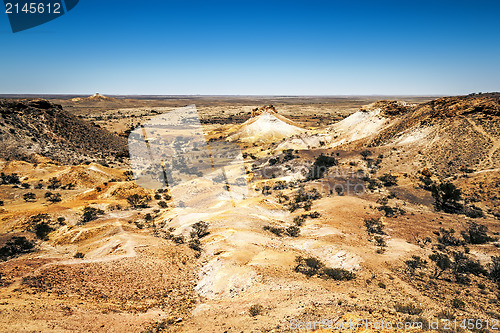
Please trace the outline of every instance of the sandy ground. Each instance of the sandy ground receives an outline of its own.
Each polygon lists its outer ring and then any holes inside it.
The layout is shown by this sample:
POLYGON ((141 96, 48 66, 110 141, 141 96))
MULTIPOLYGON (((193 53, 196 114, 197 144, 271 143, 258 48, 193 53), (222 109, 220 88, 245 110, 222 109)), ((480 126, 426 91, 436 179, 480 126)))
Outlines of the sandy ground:
MULTIPOLYGON (((289 100, 276 100, 279 112, 304 127, 331 125, 334 114, 343 120, 331 126, 312 128, 293 138, 255 145, 242 143, 248 191, 232 195, 206 176, 186 183, 171 191, 173 199, 164 199, 163 193, 139 188, 123 171, 96 165, 65 166, 47 162, 35 164, 23 162, 1 163, 2 173, 18 173, 31 189, 0 185, 2 246, 12 235, 24 235, 38 244, 36 251, 0 263, 0 330, 7 332, 229 332, 291 332, 291 320, 308 321, 331 319, 335 322, 362 319, 399 321, 438 317, 449 310, 457 319, 499 317, 497 298, 498 286, 481 276, 473 276, 469 287, 459 285, 446 273, 441 279, 429 278, 434 268, 430 265, 414 276, 405 273, 404 261, 416 255, 426 258, 436 249, 441 228, 463 231, 472 220, 488 227, 490 236, 500 232, 497 221, 491 214, 475 219, 460 215, 435 212, 430 192, 420 188, 420 171, 425 165, 401 158, 393 146, 413 148, 431 135, 425 130, 405 133, 388 147, 375 148, 373 157, 382 154, 381 172, 394 172, 399 180, 396 186, 342 195, 329 191, 322 180, 294 183, 321 153, 337 157, 340 167, 351 172, 369 168, 358 150, 336 151, 338 145, 368 137, 384 128, 391 120, 374 111, 353 113, 351 109, 366 100, 344 102, 331 100, 305 106, 289 100), (317 258, 327 267, 344 269, 357 274, 354 280, 340 281, 314 276, 309 277, 295 270, 297 256, 317 258), (39 213, 48 213, 53 221, 64 216, 65 222, 44 241, 35 239, 33 232, 27 231, 29 218, 39 213), (292 212, 288 206, 300 189, 301 184, 307 192, 317 188, 322 197, 312 200, 310 211, 300 207, 292 212), (62 195, 63 201, 52 204, 43 198, 51 177, 57 177, 62 184, 75 183, 75 188, 52 190, 62 195), (199 221, 207 222, 210 234, 200 239, 201 252, 187 246, 193 226, 199 221), (317 218, 305 217, 298 236, 276 235, 264 227, 288 228, 297 218, 317 211, 317 218), (367 232, 364 221, 370 218, 380 219, 384 229, 384 247, 378 246, 375 237, 367 232), (132 208, 125 198, 133 194, 151 195, 147 208, 132 208), (87 224, 80 223, 83 209, 89 205, 103 210, 103 214, 87 224), (292 160, 269 165, 269 157, 283 157, 282 150, 301 149, 292 160), (404 213, 386 217, 379 208, 382 199, 389 205, 404 209, 404 213), (272 167, 278 176, 273 178, 260 177, 258 171, 272 167), (400 309, 402 304, 418 307, 419 313, 406 313, 400 309), (22 197, 28 190, 36 194, 36 202, 26 202, 22 197), (289 187, 272 189, 281 180, 289 180, 289 187), (257 304, 261 311, 253 317, 248 311, 257 304), (457 297, 465 306, 454 308, 450 306, 457 297), (318 118, 306 117, 329 109, 318 118), (192 198, 180 206, 181 196, 192 198), (159 201, 166 201, 168 208, 160 207, 159 201), (33 188, 40 182, 44 183, 42 189, 33 188), (75 258, 75 253, 82 253, 84 258, 75 258), (182 235, 185 242, 176 241, 182 235)), ((102 108, 101 121, 94 112, 96 107, 70 104, 75 112, 119 133, 139 121, 176 104, 141 105, 140 101, 132 107, 102 108), (133 118, 142 111, 143 118, 133 118)), ((241 125, 255 103, 242 99, 229 107, 204 99, 199 109, 202 115, 215 114, 222 119, 242 119, 237 128, 251 137, 257 132, 241 125)), ((497 176, 498 170, 485 162, 482 169, 458 179, 456 183, 473 186, 497 176)), ((498 252, 497 242, 468 246, 469 254, 486 266, 498 252)), ((290 136, 288 124, 282 128, 262 117, 268 131, 290 136)), ((221 133, 235 124, 205 123, 208 132, 221 133)), ((360 181, 360 178, 337 175, 331 182, 360 181)), ((494 161, 495 145, 487 157, 494 161)))

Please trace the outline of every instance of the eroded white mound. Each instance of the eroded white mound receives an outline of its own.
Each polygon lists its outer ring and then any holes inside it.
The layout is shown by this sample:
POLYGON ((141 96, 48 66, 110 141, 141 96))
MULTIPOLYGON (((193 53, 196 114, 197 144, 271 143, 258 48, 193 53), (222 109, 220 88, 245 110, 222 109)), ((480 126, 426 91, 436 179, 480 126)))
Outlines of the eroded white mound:
POLYGON ((239 130, 228 138, 229 141, 233 141, 238 140, 244 142, 267 142, 278 141, 304 132, 304 130, 296 124, 282 116, 277 115, 276 113, 266 112, 250 119, 241 125, 239 130))

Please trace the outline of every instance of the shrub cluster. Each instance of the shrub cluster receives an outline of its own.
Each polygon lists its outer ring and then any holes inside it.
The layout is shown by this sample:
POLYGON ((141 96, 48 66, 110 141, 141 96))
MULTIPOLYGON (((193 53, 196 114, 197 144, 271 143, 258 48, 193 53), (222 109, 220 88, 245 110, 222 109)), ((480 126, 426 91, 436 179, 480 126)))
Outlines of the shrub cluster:
POLYGON ((34 249, 34 244, 28 240, 24 237, 19 237, 15 236, 7 242, 4 246, 0 248, 0 259, 4 261, 21 254, 32 252, 34 249))
POLYGON ((297 264, 294 269, 297 272, 299 272, 308 276, 316 276, 327 279, 342 280, 351 280, 356 277, 355 273, 349 271, 341 268, 331 268, 327 267, 320 261, 316 258, 310 257, 305 258, 301 256, 297 256, 295 260, 297 264))
POLYGON ((100 216, 104 214, 103 210, 88 206, 84 208, 82 217, 81 218, 79 222, 80 226, 81 225, 85 224, 96 219, 100 216))
POLYGON ((308 180, 312 180, 321 179, 331 166, 333 166, 338 165, 338 161, 336 158, 322 154, 320 154, 316 159, 313 164, 306 178, 308 180))
POLYGON ((148 202, 151 201, 151 197, 147 195, 144 195, 134 194, 128 197, 127 198, 127 202, 134 208, 147 208, 148 206, 148 202))
POLYGON ((2 171, 0 174, 0 185, 15 184, 20 184, 20 180, 18 175, 16 173, 10 174, 4 174, 2 171))
POLYGON ((192 229, 190 233, 190 238, 191 238, 188 242, 188 246, 192 249, 196 251, 196 257, 199 257, 201 255, 202 247, 200 240, 202 238, 210 234, 208 230, 208 223, 207 223, 203 221, 200 221, 192 225, 192 229))

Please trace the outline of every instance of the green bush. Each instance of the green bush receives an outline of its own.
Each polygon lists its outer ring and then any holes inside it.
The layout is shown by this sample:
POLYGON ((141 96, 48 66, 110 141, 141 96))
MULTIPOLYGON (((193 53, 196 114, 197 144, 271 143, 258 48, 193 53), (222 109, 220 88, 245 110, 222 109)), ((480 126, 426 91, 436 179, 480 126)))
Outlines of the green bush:
POLYGON ((467 229, 461 232, 462 236, 467 243, 474 244, 483 244, 494 240, 494 238, 490 237, 487 235, 488 229, 486 226, 477 224, 478 223, 473 222, 472 223, 468 225, 467 229))
POLYGON ((61 194, 59 193, 46 192, 44 196, 49 202, 54 203, 62 201, 61 194))
POLYGON ((257 304, 253 304, 249 309, 249 315, 252 317, 254 317, 258 315, 262 314, 264 309, 262 305, 257 304))
POLYGON ((328 279, 332 279, 340 281, 343 280, 350 280, 355 279, 356 275, 356 274, 347 270, 340 268, 333 268, 323 267, 320 272, 320 276, 328 279))
POLYGON ((329 167, 333 166, 338 165, 338 160, 333 157, 321 154, 316 158, 316 159, 311 168, 307 176, 307 180, 314 180, 323 178, 324 175, 327 171, 329 167))
POLYGON ((54 190, 60 187, 61 185, 60 181, 55 177, 53 177, 49 179, 49 184, 47 188, 53 190, 54 190))
POLYGON ((201 252, 202 250, 202 248, 201 243, 199 239, 195 238, 196 239, 190 239, 188 243, 188 246, 192 249, 198 252, 201 252))
POLYGON ((451 302, 452 307, 458 309, 463 309, 465 306, 465 302, 457 298, 453 298, 451 302))
POLYGON ((327 267, 318 259, 313 257, 309 257, 305 258, 301 256, 297 256, 295 261, 297 265, 295 266, 294 270, 303 274, 310 277, 315 275, 319 277, 327 279, 342 280, 351 280, 356 277, 355 273, 349 271, 341 268, 331 268, 327 267))
POLYGON ((298 237, 300 234, 300 229, 299 227, 294 225, 295 226, 290 226, 286 228, 286 232, 289 236, 294 237, 298 237))
POLYGON ((448 229, 440 228, 440 236, 437 238, 438 242, 446 246, 459 246, 464 244, 464 241, 463 241, 459 239, 454 236, 456 230, 452 229, 448 229))
POLYGON ((308 276, 313 276, 318 274, 319 273, 319 269, 323 267, 323 264, 317 259, 313 257, 304 258, 300 256, 298 256, 295 260, 297 264, 295 268, 293 269, 297 272, 299 272, 308 276))
POLYGON ((75 258, 79 259, 84 258, 85 255, 83 253, 79 252, 77 252, 76 254, 75 252, 74 258, 75 258))
POLYGON ((376 235, 374 238, 376 245, 382 248, 388 247, 384 237, 379 235, 376 235))
POLYGON ((4 185, 5 184, 20 184, 20 180, 18 175, 16 173, 10 174, 7 175, 2 172, 1 174, 0 172, 0 184, 4 185))
POLYGON ((30 201, 34 201, 36 200, 36 196, 35 193, 32 192, 28 192, 23 195, 23 199, 27 202, 30 201))
POLYGON ((439 319, 447 319, 451 320, 455 319, 455 316, 453 312, 449 309, 444 309, 436 314, 436 317, 439 319))
POLYGON ((453 183, 448 182, 437 185, 433 185, 431 191, 432 191, 432 195, 435 201, 434 205, 437 211, 443 211, 447 213, 459 213, 463 210, 463 205, 458 201, 461 201, 461 192, 453 183))
POLYGON ((368 156, 371 156, 372 154, 372 152, 368 150, 364 150, 360 152, 360 154, 364 160, 367 160, 368 156))
POLYGON ((495 282, 500 283, 500 256, 494 256, 490 259, 492 259, 492 262, 488 265, 489 271, 489 278, 495 282))
POLYGON ((309 217, 315 219, 315 218, 319 218, 321 216, 320 213, 319 213, 316 211, 313 212, 308 214, 309 217))
POLYGON ((99 216, 104 214, 104 212, 103 210, 88 206, 84 208, 83 214, 79 223, 80 224, 85 224, 98 218, 99 216))
POLYGON ((487 275, 487 271, 485 269, 480 263, 480 262, 467 256, 465 253, 459 252, 453 252, 452 255, 454 259, 453 270, 455 275, 460 274, 472 274, 477 276, 482 275, 487 275))
POLYGON ((133 208, 147 208, 148 206, 148 202, 152 200, 151 199, 148 195, 144 195, 134 194, 126 198, 128 202, 133 208))
POLYGON ((376 208, 380 211, 383 211, 385 216, 388 217, 393 217, 399 215, 403 215, 407 212, 406 211, 398 207, 392 207, 387 205, 383 205, 376 208))
POLYGON ((269 231, 276 235, 276 236, 281 237, 285 231, 284 228, 271 226, 264 226, 263 229, 267 231, 269 231))
POLYGON ((384 226, 380 220, 379 219, 371 218, 366 218, 364 222, 368 233, 373 234, 385 235, 385 233, 383 230, 384 226))
POLYGON ((387 187, 398 185, 397 184, 397 180, 396 176, 394 176, 388 173, 385 174, 378 178, 386 188, 387 187))
POLYGON ((409 275, 414 275, 416 271, 417 270, 426 267, 427 263, 427 261, 422 259, 420 256, 412 255, 412 259, 405 261, 406 269, 405 267, 405 272, 409 275))
POLYGON ((177 244, 184 244, 185 240, 184 236, 182 235, 176 235, 178 236, 173 236, 171 237, 172 241, 173 241, 177 244))
POLYGON ((0 249, 0 259, 4 261, 12 257, 22 254, 28 253, 34 251, 34 244, 28 240, 24 237, 20 237, 14 236, 2 247, 0 249))
POLYGON ((445 271, 451 268, 452 263, 448 255, 447 255, 443 253, 435 252, 429 256, 429 260, 430 258, 434 263, 435 261, 436 267, 434 273, 434 277, 437 278, 445 271))
POLYGON ((35 231, 36 237, 43 240, 47 240, 47 238, 48 234, 54 230, 56 230, 55 229, 51 227, 46 223, 42 222, 44 223, 40 223, 35 226, 35 231))
POLYGON ((303 225, 305 221, 305 217, 304 216, 306 215, 302 215, 294 217, 293 221, 295 225, 300 227, 301 226, 303 225))
POLYGON ((203 221, 200 221, 192 225, 192 230, 190 234, 190 237, 194 239, 195 238, 200 239, 206 236, 210 233, 208 230, 208 225, 207 223, 203 221))

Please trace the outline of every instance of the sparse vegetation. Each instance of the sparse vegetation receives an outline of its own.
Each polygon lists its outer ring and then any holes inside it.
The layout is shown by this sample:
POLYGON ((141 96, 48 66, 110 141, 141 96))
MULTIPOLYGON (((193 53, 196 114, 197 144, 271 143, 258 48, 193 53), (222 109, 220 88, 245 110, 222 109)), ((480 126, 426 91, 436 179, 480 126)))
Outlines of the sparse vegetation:
POLYGON ((442 273, 450 268, 452 263, 448 255, 447 255, 443 253, 435 252, 429 256, 429 259, 433 261, 436 265, 433 276, 434 278, 438 278, 442 273))
POLYGON ((53 228, 46 223, 44 222, 43 222, 41 223, 36 224, 35 229, 35 231, 36 237, 42 240, 47 240, 47 235, 55 229, 53 228))
POLYGON ((453 298, 451 302, 452 307, 458 309, 463 309, 465 306, 465 302, 457 298, 453 298))
POLYGON ((30 192, 23 194, 23 198, 26 202, 30 201, 31 202, 36 200, 36 196, 35 193, 31 192, 30 192))
POLYGON ((422 313, 423 311, 423 309, 419 307, 414 304, 410 303, 406 304, 398 303, 395 306, 395 310, 398 312, 407 314, 412 315, 418 315, 422 313))
POLYGON ((496 240, 492 237, 488 236, 487 231, 488 233, 488 229, 486 226, 482 225, 473 222, 468 225, 467 229, 461 232, 462 236, 467 243, 474 244, 482 244, 496 240))
POLYGON ((300 228, 297 226, 290 226, 286 228, 286 232, 289 236, 294 237, 298 237, 300 234, 300 228))
POLYGON ((372 234, 385 235, 385 232, 383 231, 384 227, 383 223, 378 219, 372 218, 368 218, 364 221, 366 229, 369 234, 372 234))
POLYGON ((307 177, 308 180, 314 180, 322 178, 327 171, 332 166, 338 165, 338 160, 333 157, 321 154, 316 158, 316 159, 311 168, 307 177))
POLYGON ((427 266, 427 261, 422 259, 420 256, 413 255, 411 260, 406 260, 405 263, 406 267, 405 269, 405 273, 411 276, 415 275, 416 271, 423 268, 427 266))
POLYGON ((316 276, 327 279, 342 280, 351 280, 356 277, 355 273, 349 271, 341 268, 331 268, 327 267, 320 261, 316 258, 310 257, 305 258, 301 256, 297 256, 295 260, 297 264, 294 269, 297 272, 299 272, 309 277, 316 276))
POLYGON ((267 225, 263 227, 264 230, 269 231, 279 237, 281 237, 285 231, 284 228, 271 226, 267 225))
POLYGON ((127 202, 134 208, 147 208, 148 206, 148 202, 152 200, 151 199, 148 195, 144 195, 134 194, 127 197, 127 202))
POLYGON ((44 196, 49 202, 54 203, 62 201, 61 194, 59 193, 46 192, 44 196))
POLYGON ((20 180, 18 175, 16 173, 10 174, 4 174, 2 171, 0 174, 0 185, 16 184, 20 184, 20 180))
POLYGON ((208 235, 209 233, 208 229, 208 225, 207 223, 203 221, 200 221, 192 225, 192 230, 190 234, 190 237, 194 239, 200 239, 208 235))
POLYGON ((361 157, 362 155, 363 160, 367 160, 368 156, 371 156, 372 154, 372 152, 368 150, 364 150, 360 152, 361 157))
MULTIPOLYGON (((229 184, 237 193, 236 184, 244 185, 247 180, 237 175, 236 167, 227 168, 227 179, 218 170, 220 184, 213 184, 204 169, 204 179, 193 179, 185 191, 201 192, 200 206, 186 201, 187 210, 178 209, 182 203, 172 201, 168 190, 143 190, 125 179, 119 169, 86 172, 105 160, 114 168, 116 160, 101 156, 85 156, 85 146, 77 146, 83 152, 77 163, 51 163, 36 155, 22 163, 2 163, 5 172, 19 171, 20 175, 2 175, 2 197, 7 207, 0 207, 5 223, 0 243, 0 257, 5 260, 22 253, 5 256, 5 242, 13 235, 25 235, 33 245, 40 244, 43 253, 13 260, 2 265, 0 286, 28 276, 33 283, 14 291, 4 308, 9 321, 18 297, 39 298, 42 305, 35 308, 43 318, 52 307, 51 295, 77 295, 62 313, 77 311, 76 304, 102 300, 102 309, 117 324, 116 317, 134 321, 133 325, 116 327, 156 331, 200 330, 199 320, 191 320, 191 311, 207 296, 233 297, 237 304, 246 304, 243 315, 248 319, 221 326, 224 307, 214 307, 199 318, 211 317, 204 330, 236 330, 241 331, 283 329, 267 320, 257 320, 261 314, 283 319, 288 314, 282 311, 301 303, 305 309, 296 315, 314 320, 333 309, 335 317, 350 312, 371 319, 382 318, 405 323, 425 322, 420 316, 446 318, 499 318, 500 257, 495 257, 500 245, 496 240, 500 232, 491 215, 500 217, 494 185, 498 179, 494 164, 498 152, 492 152, 487 162, 480 150, 491 144, 485 136, 469 147, 478 151, 468 165, 478 171, 471 174, 461 168, 463 156, 471 153, 462 149, 443 151, 439 139, 427 144, 428 137, 418 136, 420 143, 386 146, 400 130, 410 134, 414 122, 394 118, 395 126, 355 143, 335 147, 335 143, 348 136, 329 127, 313 130, 279 141, 267 143, 237 142, 247 160, 241 171, 247 173, 250 193, 245 197, 220 206, 205 201, 211 208, 205 209, 201 202, 211 194, 202 185, 219 190, 229 184), (128 248, 119 247, 116 236, 124 246, 128 238, 147 246, 137 248, 139 256, 118 261, 95 250, 101 247, 121 256, 128 248), (141 320, 120 314, 144 312, 163 308, 168 315, 152 328, 141 320), (264 282, 272 286, 272 292, 261 302, 244 290, 251 283, 250 279, 258 279, 250 291, 264 282), (82 202, 114 212, 82 228, 77 225, 100 217, 105 212, 83 212, 82 202), (362 196, 339 197, 351 193, 349 185, 359 185, 374 191, 362 196), (277 262, 283 252, 302 255, 293 264, 277 262), (206 282, 222 277, 222 284, 201 283, 195 290, 196 276, 206 273, 206 282), (311 291, 299 300, 292 298, 301 287, 311 291), (198 214, 218 223, 212 226, 203 221, 191 220, 198 214), (300 152, 291 150, 279 153, 280 149, 296 145, 300 152), (75 257, 91 260, 70 259, 78 265, 66 265, 65 260, 75 257), (440 213, 452 211, 475 219, 440 213), (359 155, 358 147, 363 144, 370 148, 359 155), (358 277, 350 269, 359 265, 361 269, 358 277), (39 212, 50 212, 35 218, 28 217, 39 212), (189 219, 174 218, 189 213, 189 219), (48 204, 63 199, 65 204, 48 204), (61 231, 51 231, 66 223, 61 231), (327 297, 318 301, 314 294, 327 297), (446 188, 447 179, 455 185, 446 188), (428 210, 434 202, 437 211, 428 210), (163 239, 148 239, 152 234, 163 239), (136 199, 126 197, 137 192, 136 199), (100 292, 108 284, 110 291, 100 292), (466 174, 456 173, 460 167, 466 174), (357 278, 363 281, 345 282, 357 278), (154 199, 141 200, 149 195, 154 199)), ((115 103, 128 118, 105 122, 118 111, 112 106, 100 115, 100 106, 91 107, 66 100, 63 104, 74 105, 74 112, 90 120, 105 119, 97 123, 104 129, 122 131, 129 126, 133 129, 152 115, 135 115, 143 111, 146 99, 130 102, 124 99, 115 103)), ((283 115, 291 114, 307 128, 314 126, 315 118, 328 124, 346 116, 333 107, 331 113, 302 121, 309 109, 286 105, 283 115)), ((201 110, 202 121, 213 125, 208 136, 222 141, 241 127, 229 122, 217 129, 218 116, 210 114, 210 105, 201 110)), ((196 146, 192 165, 211 157, 201 146, 196 146)), ((45 154, 45 142, 37 139, 26 151, 45 154)), ((0 112, 0 135, 8 134, 11 125, 0 112)), ((244 101, 226 109, 227 114, 247 109, 244 101)), ((149 133, 152 140, 164 139, 163 128, 149 133)), ((427 105, 426 113, 446 114, 444 110, 427 105)), ((491 125, 478 118, 478 127, 490 132, 491 125)), ((464 131, 464 140, 469 143, 471 127, 464 131)), ((60 318, 67 324, 77 323, 69 316, 60 318)), ((129 162, 125 155, 120 169, 129 162)), ((90 330, 100 330, 97 326, 86 326, 90 330)), ((236 120, 246 120, 246 112, 236 120)), ((25 132, 16 127, 18 137, 25 132)), ((23 320, 30 312, 21 311, 23 320)), ((320 107, 331 109, 330 102, 320 107)), ((215 201, 227 198, 211 196, 215 201)), ((241 316, 241 306, 234 316, 241 316)), ((425 119, 417 119, 425 127, 425 119)))
POLYGON ((262 314, 264 309, 262 305, 258 304, 255 304, 251 306, 248 311, 250 316, 253 317, 257 316, 262 314))
POLYGON ((460 202, 461 198, 461 192, 453 183, 448 182, 437 185, 433 185, 431 191, 432 191, 432 195, 435 201, 434 204, 435 208, 439 211, 443 211, 447 213, 459 213, 463 210, 463 206, 460 202))
POLYGON ((489 271, 489 275, 490 279, 497 283, 500 283, 500 256, 494 256, 491 258, 492 262, 488 265, 489 271))
POLYGON ((47 188, 51 190, 54 190, 60 187, 61 185, 60 181, 55 177, 53 177, 49 179, 49 184, 47 188))
POLYGON ((397 185, 397 177, 391 174, 387 173, 380 177, 379 178, 379 179, 385 187, 388 187, 397 185))
POLYGON ((32 242, 28 240, 24 237, 20 237, 14 236, 2 247, 0 249, 0 259, 4 261, 16 256, 23 254, 28 253, 33 251, 35 246, 32 242))
POLYGON ((104 214, 104 212, 103 210, 88 206, 84 208, 83 213, 83 214, 79 223, 80 224, 85 224, 96 219, 100 216, 104 214))
POLYGON ((439 233, 441 234, 440 235, 437 239, 439 243, 445 246, 459 246, 464 244, 464 241, 459 239, 454 236, 456 230, 452 229, 448 229, 440 228, 439 233))

